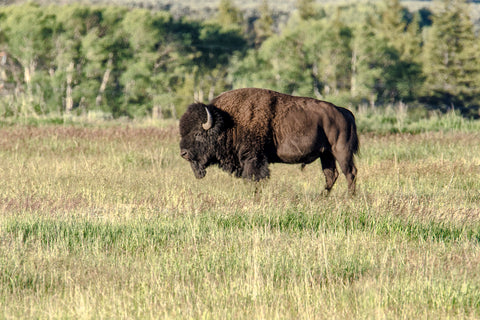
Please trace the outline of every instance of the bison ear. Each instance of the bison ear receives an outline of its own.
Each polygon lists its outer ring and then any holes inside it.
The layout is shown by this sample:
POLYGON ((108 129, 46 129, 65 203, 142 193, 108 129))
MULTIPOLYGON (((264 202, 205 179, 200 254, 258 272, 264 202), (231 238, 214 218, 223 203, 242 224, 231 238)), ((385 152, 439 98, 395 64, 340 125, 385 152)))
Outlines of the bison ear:
POLYGON ((213 121, 212 116, 207 107, 205 107, 205 109, 207 116, 207 121, 206 123, 202 123, 202 126, 205 131, 208 131, 212 126, 213 125, 213 121))

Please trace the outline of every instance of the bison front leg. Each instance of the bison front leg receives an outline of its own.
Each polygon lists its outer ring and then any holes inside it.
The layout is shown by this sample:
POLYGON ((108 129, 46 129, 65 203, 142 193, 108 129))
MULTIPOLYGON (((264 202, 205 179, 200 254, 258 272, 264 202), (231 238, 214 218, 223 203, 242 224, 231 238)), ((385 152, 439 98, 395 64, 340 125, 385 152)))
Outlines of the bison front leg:
POLYGON ((242 178, 257 181, 264 179, 269 177, 270 173, 268 167, 268 162, 263 159, 253 158, 249 158, 242 161, 242 175, 241 173, 242 178))
POLYGON ((336 164, 335 159, 332 153, 330 152, 325 152, 320 156, 323 171, 325 176, 326 182, 325 190, 329 193, 335 183, 337 179, 339 174, 336 168, 336 164))
POLYGON ((269 177, 270 173, 268 167, 268 162, 263 154, 255 149, 251 147, 251 144, 244 144, 238 151, 238 158, 241 170, 237 171, 237 176, 254 181, 258 181, 269 177))

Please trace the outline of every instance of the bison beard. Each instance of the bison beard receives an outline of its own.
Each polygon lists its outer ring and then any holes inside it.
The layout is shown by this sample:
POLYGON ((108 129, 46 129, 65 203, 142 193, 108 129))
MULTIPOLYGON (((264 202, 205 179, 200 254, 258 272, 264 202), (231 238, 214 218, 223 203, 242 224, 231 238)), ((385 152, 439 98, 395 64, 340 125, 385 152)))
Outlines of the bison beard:
POLYGON ((297 97, 263 89, 247 88, 226 92, 213 99, 208 105, 197 103, 190 105, 180 120, 180 142, 181 156, 189 161, 196 177, 201 178, 205 177, 207 167, 216 164, 224 170, 239 177, 256 181, 269 177, 268 163, 299 163, 304 165, 320 158, 326 181, 326 190, 330 191, 338 176, 337 161, 348 182, 350 194, 355 192, 356 168, 354 164, 354 155, 358 152, 359 146, 354 116, 350 111, 327 102, 305 97, 297 97))

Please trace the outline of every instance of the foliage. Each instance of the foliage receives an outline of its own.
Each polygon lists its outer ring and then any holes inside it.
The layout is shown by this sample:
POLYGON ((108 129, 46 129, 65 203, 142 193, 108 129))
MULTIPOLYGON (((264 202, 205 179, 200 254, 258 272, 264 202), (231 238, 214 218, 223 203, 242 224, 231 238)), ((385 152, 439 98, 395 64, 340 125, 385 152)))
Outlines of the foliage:
POLYGON ((316 17, 316 9, 314 4, 315 0, 296 0, 296 7, 298 11, 298 13, 301 19, 305 20, 316 17))
POLYGON ((255 40, 254 38, 255 47, 257 48, 267 39, 273 35, 273 30, 274 20, 267 0, 263 0, 261 5, 259 9, 260 17, 254 22, 255 40))
POLYGON ((474 26, 470 19, 467 6, 465 0, 444 0, 440 9, 432 18, 433 23, 425 43, 425 62, 424 66, 427 77, 426 90, 428 96, 453 106, 459 106, 479 103, 480 90, 476 84, 480 79, 480 59, 478 39, 475 35, 474 26))
POLYGON ((234 4, 232 0, 221 0, 218 7, 218 11, 217 20, 220 25, 227 26, 232 26, 230 25, 238 26, 243 23, 243 17, 242 13, 234 4))
MULTIPOLYGON (((173 104, 184 105, 191 100, 194 88, 189 88, 190 92, 185 98, 178 94, 188 82, 188 76, 194 74, 195 87, 200 80, 205 87, 215 86, 218 81, 210 74, 216 74, 229 63, 229 57, 235 53, 244 50, 245 40, 238 30, 226 29, 215 23, 202 23, 185 20, 174 20, 167 12, 154 12, 140 9, 130 10, 120 7, 93 7, 73 5, 58 11, 58 6, 42 7, 30 4, 18 6, 4 7, 1 21, 5 36, 3 46, 10 62, 5 73, 5 82, 15 82, 15 91, 9 92, 10 99, 16 104, 26 100, 26 104, 37 103, 40 109, 37 113, 70 112, 72 108, 78 113, 98 109, 109 112, 116 116, 137 116, 151 114, 153 108, 160 108, 165 115, 177 113, 172 108, 173 104), (72 99, 72 106, 67 107, 67 99, 72 99), (37 21, 33 29, 31 21, 37 21)), ((18 111, 11 112, 18 115, 18 111)))
POLYGON ((340 102, 349 106, 364 104, 379 106, 395 103, 428 104, 430 108, 448 107, 461 108, 464 115, 477 116, 480 103, 478 38, 468 10, 473 5, 460 0, 446 0, 439 2, 433 10, 423 8, 410 12, 397 0, 385 0, 377 2, 315 5, 313 1, 296 1, 297 9, 280 29, 276 29, 275 14, 266 0, 257 6, 258 15, 247 19, 233 1, 221 0, 216 15, 206 20, 193 20, 187 17, 174 18, 169 12, 110 6, 88 6, 79 4, 42 6, 30 3, 0 7, 0 47, 2 58, 0 68, 0 100, 3 104, 1 115, 5 117, 18 117, 35 114, 78 114, 100 111, 119 117, 176 117, 194 100, 207 101, 222 92, 234 88, 252 86, 269 88, 291 94, 303 95, 340 102))

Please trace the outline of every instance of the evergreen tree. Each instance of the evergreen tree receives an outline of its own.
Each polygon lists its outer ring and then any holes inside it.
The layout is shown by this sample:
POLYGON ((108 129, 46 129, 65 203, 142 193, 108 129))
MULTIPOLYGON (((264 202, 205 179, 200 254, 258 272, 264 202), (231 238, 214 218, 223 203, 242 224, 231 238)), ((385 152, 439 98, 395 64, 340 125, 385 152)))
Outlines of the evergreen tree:
POLYGON ((465 0, 443 0, 437 12, 434 13, 432 26, 428 33, 425 45, 424 56, 424 71, 426 75, 426 90, 425 94, 449 106, 467 105, 479 102, 479 89, 480 59, 478 41, 475 36, 473 26, 468 11, 468 7, 465 0))
POLYGON ((294 28, 287 27, 281 35, 274 35, 265 41, 259 49, 250 51, 245 59, 237 62, 232 68, 231 75, 234 87, 244 87, 251 86, 269 88, 277 91, 302 95, 312 95, 313 91, 313 79, 311 75, 311 65, 305 44, 305 33, 302 28, 294 28))
POLYGON ((300 18, 304 20, 311 19, 309 18, 313 18, 316 16, 315 5, 314 7, 315 0, 297 0, 296 3, 296 7, 299 13, 300 18))
POLYGON ((380 22, 377 27, 379 35, 384 38, 390 40, 391 44, 395 46, 398 51, 402 51, 403 39, 398 38, 403 38, 403 34, 406 30, 407 26, 407 22, 405 20, 405 9, 401 5, 399 0, 384 0, 383 4, 383 8, 380 9, 380 22), (395 40, 391 38, 395 38, 399 41, 393 41, 395 40))
POLYGON ((322 75, 321 79, 324 84, 323 90, 323 94, 337 95, 343 91, 347 91, 350 89, 352 45, 353 35, 353 30, 343 22, 338 11, 333 18, 326 17, 322 19, 321 30, 317 30, 322 36, 319 40, 320 50, 314 51, 321 55, 315 61, 319 63, 318 68, 322 75))
POLYGON ((225 81, 231 56, 235 54, 241 55, 246 46, 246 40, 237 28, 226 28, 214 23, 205 23, 199 26, 199 35, 194 44, 197 50, 196 56, 192 61, 196 71, 194 72, 197 92, 196 100, 212 100, 215 94, 224 91, 226 85, 225 81))
POLYGON ((304 20, 292 17, 287 26, 280 35, 274 35, 267 39, 257 51, 251 51, 245 60, 235 65, 233 73, 234 86, 257 86, 266 87, 283 92, 322 98, 326 95, 331 96, 349 89, 351 50, 350 45, 352 37, 352 30, 336 18, 328 18, 304 20))
POLYGON ((263 0, 259 8, 260 16, 258 20, 254 22, 255 39, 254 41, 257 48, 268 38, 273 35, 273 30, 272 30, 274 22, 268 2, 268 0, 263 0))
POLYGON ((376 24, 376 35, 384 45, 386 60, 382 92, 383 98, 389 100, 411 100, 416 96, 423 83, 420 61, 421 39, 417 20, 407 21, 408 11, 401 5, 399 0, 385 0, 379 14, 379 20, 376 24))
POLYGON ((220 0, 218 9, 217 22, 221 25, 225 27, 241 27, 244 21, 243 16, 241 12, 234 4, 232 0, 220 0))
MULTIPOLYGON (((162 106, 158 104, 157 95, 161 95, 169 88, 168 83, 161 84, 158 74, 159 70, 162 66, 163 59, 171 60, 163 55, 168 54, 169 50, 165 48, 163 43, 159 43, 161 39, 165 37, 159 30, 166 20, 168 21, 168 16, 163 20, 160 14, 157 15, 147 10, 133 10, 126 13, 121 24, 123 33, 128 41, 128 54, 124 62, 125 66, 125 70, 120 77, 120 82, 123 88, 123 104, 129 109, 132 114, 152 113, 153 108, 157 108, 155 112, 160 112, 162 106)), ((170 65, 175 64, 170 61, 170 65)))
POLYGON ((385 60, 387 49, 384 42, 379 39, 375 32, 375 23, 373 14, 369 14, 364 22, 354 28, 354 38, 352 42, 351 82, 350 89, 351 96, 356 99, 366 99, 373 106, 381 95, 380 91, 383 86, 382 83, 385 66, 385 60))

